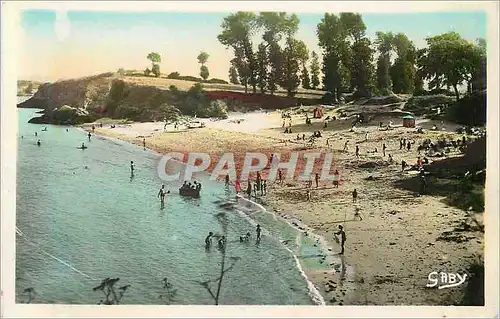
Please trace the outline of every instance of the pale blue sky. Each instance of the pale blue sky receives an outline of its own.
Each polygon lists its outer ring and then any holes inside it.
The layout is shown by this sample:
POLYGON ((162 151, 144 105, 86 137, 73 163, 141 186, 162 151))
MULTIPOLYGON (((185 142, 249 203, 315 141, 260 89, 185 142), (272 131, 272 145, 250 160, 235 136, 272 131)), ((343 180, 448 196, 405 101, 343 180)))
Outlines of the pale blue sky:
MULTIPOLYGON (((69 78, 116 70, 121 67, 128 69, 144 69, 150 65, 145 56, 152 51, 159 52, 162 56, 161 70, 165 73, 177 71, 184 75, 198 75, 199 69, 196 58, 201 49, 210 54, 208 65, 211 77, 226 79, 232 54, 231 50, 227 50, 217 40, 222 20, 229 12, 222 13, 126 12, 67 11, 67 15, 45 10, 30 10, 23 12, 21 21, 23 32, 21 53, 19 61, 19 77, 25 79, 33 79, 52 81, 61 78, 69 78)), ((362 14, 368 36, 373 37, 376 31, 404 32, 419 47, 425 46, 425 37, 455 30, 465 38, 472 41, 479 37, 486 38, 486 13, 478 12, 370 13, 362 14)), ((317 45, 316 28, 324 14, 299 13, 300 25, 297 38, 304 41, 311 50, 320 51, 317 45)))

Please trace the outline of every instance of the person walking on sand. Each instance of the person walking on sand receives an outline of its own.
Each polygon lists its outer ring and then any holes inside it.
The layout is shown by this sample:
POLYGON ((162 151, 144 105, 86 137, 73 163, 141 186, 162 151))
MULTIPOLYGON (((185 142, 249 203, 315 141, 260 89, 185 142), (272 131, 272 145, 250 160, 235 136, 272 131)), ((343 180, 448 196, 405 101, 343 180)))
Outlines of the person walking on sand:
POLYGON ((360 213, 360 208, 356 206, 355 208, 354 217, 355 218, 359 218, 360 221, 364 220, 363 219, 360 213))
POLYGON ((320 187, 319 186, 319 180, 320 178, 318 173, 315 174, 315 178, 316 188, 320 187))
POLYGON ((366 132, 365 135, 365 142, 369 141, 368 140, 368 132, 366 132))
POLYGON ((356 203, 357 201, 358 194, 356 189, 354 189, 352 193, 353 201, 353 203, 356 203))
POLYGON ((403 173, 407 165, 406 161, 402 160, 401 164, 402 168, 402 171, 403 173))
POLYGON ((386 155, 386 148, 387 148, 385 143, 383 143, 383 157, 387 156, 386 155))
POLYGON ((278 169, 278 177, 280 185, 284 184, 283 183, 283 181, 282 170, 280 169, 278 169))
POLYGON ((411 141, 408 141, 407 144, 407 150, 410 151, 411 147, 411 141))
POLYGON ((336 236, 340 235, 341 239, 340 237, 341 252, 338 254, 343 255, 344 253, 344 247, 346 239, 346 235, 342 225, 338 225, 339 231, 335 233, 336 236))
POLYGON ((95 126, 93 123, 92 128, 92 132, 95 132, 95 126))
POLYGON ((359 145, 356 145, 355 155, 358 159, 359 157, 359 145))
POLYGON ((241 185, 239 180, 237 179, 235 183, 235 188, 236 194, 239 194, 241 190, 241 185))
POLYGON ((261 239, 261 227, 259 223, 256 228, 257 241, 260 241, 261 239))
POLYGON ((209 249, 212 243, 213 232, 209 232, 208 236, 205 239, 205 248, 208 249, 209 249))
POLYGON ((347 140, 344 145, 344 147, 343 152, 349 151, 348 150, 348 145, 349 141, 347 140))
POLYGON ((252 190, 252 186, 250 181, 248 181, 247 192, 248 197, 250 198, 251 196, 252 190))
POLYGON ((400 141, 400 150, 402 150, 403 146, 403 140, 401 137, 399 143, 400 141))

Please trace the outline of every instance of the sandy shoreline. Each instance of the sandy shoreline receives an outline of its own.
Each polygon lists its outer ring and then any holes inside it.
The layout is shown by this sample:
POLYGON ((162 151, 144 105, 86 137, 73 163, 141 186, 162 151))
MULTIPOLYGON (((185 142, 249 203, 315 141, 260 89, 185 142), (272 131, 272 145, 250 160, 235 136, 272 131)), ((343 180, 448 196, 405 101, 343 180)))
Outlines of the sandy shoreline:
MULTIPOLYGON (((207 122, 206 128, 176 130, 170 125, 164 133, 162 123, 136 123, 95 129, 95 133, 116 138, 142 146, 142 141, 145 137, 147 147, 161 154, 173 151, 187 152, 191 151, 218 154, 230 151, 236 153, 235 158, 248 151, 260 151, 265 153, 288 152, 304 148, 305 142, 295 140, 297 134, 310 135, 311 131, 322 130, 323 136, 312 149, 334 153, 335 166, 340 167, 343 184, 338 188, 333 188, 330 182, 321 182, 317 191, 313 186, 311 202, 307 201, 303 185, 294 181, 281 186, 276 183, 268 183, 268 195, 260 198, 275 214, 288 221, 296 219, 324 238, 335 254, 340 249, 333 235, 339 224, 344 224, 347 236, 346 252, 342 259, 345 263, 354 268, 354 282, 345 282, 341 269, 330 272, 317 272, 304 270, 323 296, 327 304, 344 305, 451 305, 459 303, 463 293, 461 287, 441 290, 426 288, 428 274, 433 271, 464 272, 472 254, 483 255, 484 234, 477 231, 468 232, 469 239, 461 243, 437 240, 442 233, 451 230, 460 222, 471 223, 471 215, 457 208, 447 206, 440 197, 427 195, 416 197, 415 192, 396 187, 397 182, 412 177, 408 172, 402 173, 400 163, 402 159, 413 165, 418 156, 416 145, 427 138, 435 139, 441 136, 458 137, 455 133, 443 131, 415 134, 413 129, 398 127, 388 131, 379 131, 378 126, 363 126, 350 133, 350 126, 342 121, 330 122, 325 130, 322 120, 314 120, 311 127, 305 126, 302 116, 294 116, 292 124, 293 134, 283 134, 281 114, 275 112, 267 114, 239 114, 220 122, 207 122), (382 156, 382 142, 387 145, 387 153, 393 156, 395 164, 364 168, 360 164, 372 162, 385 162, 388 158, 382 156), (361 209, 362 221, 354 220, 354 209, 351 193, 355 187, 359 193, 357 205, 361 209), (399 150, 399 137, 411 138, 416 142, 411 151, 399 150), (360 159, 354 156, 355 141, 360 147, 360 159), (342 152, 346 139, 350 141, 348 152, 342 152), (347 291, 344 286, 355 285, 355 291, 347 291), (246 119, 238 124, 230 121, 241 118, 246 119), (370 154, 376 147, 379 152, 370 154)), ((446 130, 452 130, 454 125, 447 125, 446 130)), ((474 214, 476 218, 481 221, 481 214, 474 214)), ((433 123, 424 123, 423 127, 429 127, 433 123)))

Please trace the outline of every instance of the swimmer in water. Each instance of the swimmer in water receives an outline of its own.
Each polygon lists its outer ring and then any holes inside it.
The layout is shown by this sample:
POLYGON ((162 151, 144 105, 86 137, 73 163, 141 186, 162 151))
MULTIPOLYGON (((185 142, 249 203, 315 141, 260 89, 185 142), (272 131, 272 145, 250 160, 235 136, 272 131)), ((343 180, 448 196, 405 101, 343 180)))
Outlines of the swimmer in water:
POLYGON ((91 138, 91 133, 89 131, 88 136, 89 142, 91 138))
POLYGON ((131 170, 131 174, 135 173, 134 172, 134 163, 132 160, 130 166, 131 170))
POLYGON ((85 147, 84 143, 83 142, 81 148, 84 149, 85 147))
POLYGON ((221 250, 225 249, 226 244, 226 240, 225 236, 223 236, 219 239, 218 244, 218 248, 221 250))
POLYGON ((38 147, 39 146, 41 146, 41 141, 39 139, 37 142, 38 147))
POLYGON ((160 198, 162 206, 164 204, 164 200, 166 195, 165 185, 163 184, 159 191, 157 196, 160 198))

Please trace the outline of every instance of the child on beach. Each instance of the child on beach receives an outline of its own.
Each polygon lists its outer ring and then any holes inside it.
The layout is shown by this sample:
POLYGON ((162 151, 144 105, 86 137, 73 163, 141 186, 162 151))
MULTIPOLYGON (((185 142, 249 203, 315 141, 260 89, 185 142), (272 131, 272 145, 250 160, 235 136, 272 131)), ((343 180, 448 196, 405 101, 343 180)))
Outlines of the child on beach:
POLYGON ((355 208, 354 217, 355 218, 359 218, 360 221, 364 220, 363 219, 360 213, 360 208, 356 206, 355 208))

